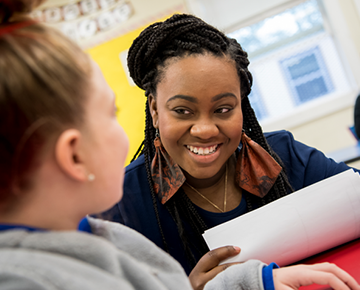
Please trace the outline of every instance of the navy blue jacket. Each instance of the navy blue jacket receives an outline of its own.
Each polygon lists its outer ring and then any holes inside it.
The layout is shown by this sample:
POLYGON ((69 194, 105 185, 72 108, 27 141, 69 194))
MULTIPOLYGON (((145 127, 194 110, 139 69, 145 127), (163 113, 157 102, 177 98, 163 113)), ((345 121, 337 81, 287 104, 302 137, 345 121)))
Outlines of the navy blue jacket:
MULTIPOLYGON (((138 159, 131 163, 126 169, 124 185, 124 195, 121 201, 108 211, 102 214, 102 218, 121 223, 132 228, 141 233, 151 240, 161 248, 164 248, 154 210, 144 162, 144 157, 142 154, 138 159)), ((294 190, 298 190, 309 185, 346 170, 350 168, 345 163, 337 163, 331 159, 329 159, 321 152, 313 148, 296 141, 290 132, 284 131, 278 131, 264 134, 269 144, 282 160, 290 182, 294 190)), ((163 231, 169 248, 169 252, 174 258, 180 262, 188 274, 191 270, 186 258, 180 238, 175 223, 163 204, 157 199, 157 205, 163 231)), ((246 204, 244 198, 238 208, 226 213, 210 213, 203 210, 199 209, 199 213, 204 219, 208 226, 211 227, 227 220, 229 220, 246 212, 246 204)), ((185 229, 191 238, 191 230, 189 225, 183 220, 185 229)), ((196 241, 192 241, 196 245, 196 241)))

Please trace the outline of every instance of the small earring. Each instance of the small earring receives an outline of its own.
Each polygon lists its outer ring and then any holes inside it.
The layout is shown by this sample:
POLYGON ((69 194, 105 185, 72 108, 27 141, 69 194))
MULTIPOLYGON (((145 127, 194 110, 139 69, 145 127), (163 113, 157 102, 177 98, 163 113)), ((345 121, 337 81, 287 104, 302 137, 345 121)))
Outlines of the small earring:
POLYGON ((95 175, 91 173, 88 175, 88 181, 92 182, 93 181, 95 180, 95 175))
POLYGON ((159 133, 159 129, 157 128, 156 127, 155 137, 160 137, 159 133))

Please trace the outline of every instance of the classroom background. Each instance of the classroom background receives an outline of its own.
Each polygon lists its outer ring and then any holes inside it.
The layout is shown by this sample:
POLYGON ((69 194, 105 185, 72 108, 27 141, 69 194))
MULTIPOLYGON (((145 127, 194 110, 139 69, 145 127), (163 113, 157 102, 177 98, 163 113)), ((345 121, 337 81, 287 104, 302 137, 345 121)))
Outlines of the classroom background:
MULTIPOLYGON (((136 87, 128 75, 126 64, 127 51, 133 40, 141 30, 150 24, 166 18, 175 13, 191 13, 201 18, 237 40, 248 53, 251 62, 250 67, 254 80, 250 101, 265 132, 284 129, 292 132, 297 140, 322 151, 329 156, 335 151, 356 145, 358 142, 349 128, 354 125, 354 108, 355 100, 360 91, 360 0, 208 0, 48 0, 34 12, 34 17, 58 28, 75 41, 99 64, 109 84, 116 94, 116 102, 119 109, 118 120, 130 138, 130 149, 128 163, 143 139, 145 102, 144 92, 136 87)), ((360 169, 360 160, 348 164, 360 169)))

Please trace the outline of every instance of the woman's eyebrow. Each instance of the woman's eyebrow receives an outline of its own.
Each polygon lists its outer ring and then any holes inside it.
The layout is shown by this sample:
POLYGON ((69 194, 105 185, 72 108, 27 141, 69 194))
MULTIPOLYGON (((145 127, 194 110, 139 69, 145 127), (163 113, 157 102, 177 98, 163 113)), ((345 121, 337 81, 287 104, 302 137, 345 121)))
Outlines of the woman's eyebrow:
POLYGON ((223 93, 218 95, 217 95, 212 98, 211 101, 211 102, 215 102, 223 98, 228 97, 232 97, 236 99, 238 98, 232 93, 223 93))
POLYGON ((174 100, 178 99, 182 99, 193 103, 198 103, 198 101, 195 97, 184 95, 176 95, 168 99, 166 103, 167 103, 174 100))
MULTIPOLYGON (((177 99, 181 99, 194 103, 198 103, 198 102, 197 98, 191 96, 183 95, 177 95, 173 96, 167 100, 167 103, 177 99)), ((223 94, 219 94, 211 98, 211 102, 215 102, 223 98, 228 97, 232 97, 236 99, 236 96, 232 93, 221 93, 223 94)))

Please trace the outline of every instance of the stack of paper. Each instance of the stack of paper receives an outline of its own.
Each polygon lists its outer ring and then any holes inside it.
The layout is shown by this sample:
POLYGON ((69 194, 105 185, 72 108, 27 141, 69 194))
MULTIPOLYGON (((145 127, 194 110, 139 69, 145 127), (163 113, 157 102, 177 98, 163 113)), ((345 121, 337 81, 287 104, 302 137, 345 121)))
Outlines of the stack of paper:
POLYGON ((222 246, 233 245, 241 248, 240 255, 223 262, 245 261, 251 259, 258 259, 266 263, 275 262, 281 266, 287 265, 360 237, 360 175, 351 169, 307 187, 237 218, 208 230, 203 235, 210 249, 214 249, 222 246))

